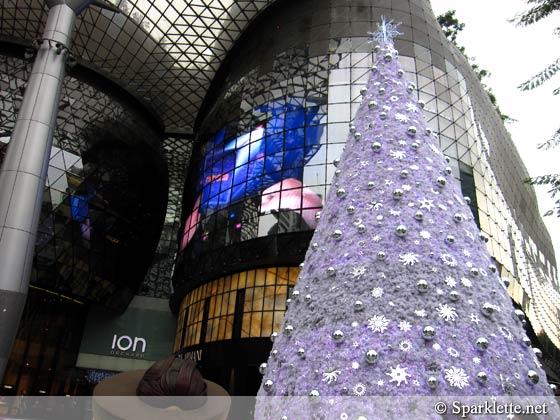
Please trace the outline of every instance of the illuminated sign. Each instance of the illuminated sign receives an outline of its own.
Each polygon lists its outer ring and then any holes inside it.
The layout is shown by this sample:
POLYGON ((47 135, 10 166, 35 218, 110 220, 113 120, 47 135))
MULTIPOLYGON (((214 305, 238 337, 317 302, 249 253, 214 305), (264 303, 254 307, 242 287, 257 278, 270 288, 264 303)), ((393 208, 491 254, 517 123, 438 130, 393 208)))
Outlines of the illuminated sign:
POLYGON ((140 337, 135 337, 133 338, 127 335, 122 335, 114 334, 113 337, 111 349, 111 355, 122 356, 134 357, 143 358, 146 351, 146 347, 147 343, 145 339, 140 337))

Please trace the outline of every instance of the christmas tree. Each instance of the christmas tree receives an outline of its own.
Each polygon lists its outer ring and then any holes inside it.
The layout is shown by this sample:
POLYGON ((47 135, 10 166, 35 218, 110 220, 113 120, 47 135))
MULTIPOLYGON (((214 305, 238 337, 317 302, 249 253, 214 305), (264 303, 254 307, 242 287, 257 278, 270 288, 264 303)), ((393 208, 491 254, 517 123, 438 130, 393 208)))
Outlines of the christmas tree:
MULTIPOLYGON (((290 302, 281 331, 272 335, 274 345, 268 362, 262 365, 263 380, 259 396, 310 396, 317 400, 332 396, 433 396, 444 395, 467 396, 551 396, 546 379, 485 244, 456 179, 438 145, 437 137, 427 126, 413 84, 408 81, 398 61, 392 39, 398 32, 395 24, 383 21, 372 35, 379 44, 375 48, 375 57, 367 87, 362 89, 362 101, 352 125, 345 149, 339 161, 328 197, 290 302)), ((257 418, 299 418, 297 408, 281 399, 259 398, 256 409, 257 418)), ((343 418, 345 413, 335 413, 334 418, 343 418)))

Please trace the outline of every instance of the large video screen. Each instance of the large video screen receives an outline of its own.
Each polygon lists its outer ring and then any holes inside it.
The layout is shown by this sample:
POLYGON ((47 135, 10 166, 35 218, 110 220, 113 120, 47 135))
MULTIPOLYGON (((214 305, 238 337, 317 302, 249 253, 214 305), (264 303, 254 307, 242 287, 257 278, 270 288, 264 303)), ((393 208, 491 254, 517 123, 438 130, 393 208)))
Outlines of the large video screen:
POLYGON ((181 251, 196 237, 203 241, 210 239, 229 237, 229 241, 248 239, 252 235, 235 235, 235 231, 242 231, 249 223, 253 225, 253 236, 257 236, 259 216, 273 215, 277 222, 267 234, 310 229, 316 226, 315 213, 322 208, 324 195, 304 185, 304 168, 321 148, 324 126, 325 110, 319 100, 314 102, 308 98, 289 97, 281 100, 273 100, 252 110, 250 114, 260 121, 252 125, 251 129, 239 135, 235 134, 238 130, 238 121, 225 125, 201 147, 196 173, 195 197, 194 204, 186 219, 181 246, 181 251))

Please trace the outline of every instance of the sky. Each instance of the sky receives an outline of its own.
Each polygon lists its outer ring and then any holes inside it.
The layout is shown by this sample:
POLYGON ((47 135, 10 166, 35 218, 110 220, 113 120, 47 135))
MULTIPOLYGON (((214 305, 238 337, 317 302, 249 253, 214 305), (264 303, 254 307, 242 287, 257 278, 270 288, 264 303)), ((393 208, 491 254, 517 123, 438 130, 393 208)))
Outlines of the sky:
MULTIPOLYGON (((553 35, 554 27, 560 27, 560 11, 553 12, 549 17, 527 27, 518 27, 507 20, 530 8, 523 0, 431 0, 432 7, 436 16, 444 13, 449 10, 456 10, 455 14, 459 21, 465 24, 465 29, 457 36, 457 43, 465 47, 467 56, 475 57, 475 62, 492 74, 483 81, 494 91, 501 112, 518 121, 506 125, 530 175, 534 176, 560 172, 560 148, 544 151, 537 149, 537 145, 548 140, 560 126, 560 95, 554 96, 551 91, 560 86, 560 73, 533 91, 520 91, 517 86, 553 63, 560 55, 560 37, 553 35)), ((560 269, 560 218, 549 216, 543 218, 553 241, 557 261, 560 269)), ((547 193, 548 187, 536 186, 536 191, 541 215, 553 207, 553 201, 547 193)))

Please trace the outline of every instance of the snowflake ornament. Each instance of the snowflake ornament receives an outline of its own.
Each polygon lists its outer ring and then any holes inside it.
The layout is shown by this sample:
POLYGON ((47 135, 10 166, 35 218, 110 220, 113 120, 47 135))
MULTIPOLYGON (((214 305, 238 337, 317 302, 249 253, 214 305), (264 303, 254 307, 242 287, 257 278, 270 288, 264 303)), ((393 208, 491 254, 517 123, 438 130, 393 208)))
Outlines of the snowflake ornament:
POLYGON ((474 314, 470 314, 470 321, 476 324, 479 324, 480 320, 478 317, 478 315, 474 314))
POLYGON ((391 380, 388 382, 397 382, 397 386, 400 387, 401 383, 403 382, 408 385, 407 378, 408 377, 412 376, 406 372, 406 368, 401 368, 400 365, 397 365, 396 368, 391 367, 391 372, 385 374, 391 377, 391 380))
POLYGON ((444 254, 440 255, 440 258, 445 265, 450 267, 454 267, 457 266, 457 262, 455 258, 450 254, 444 254))
POLYGON ((456 287, 457 283, 457 282, 453 277, 449 276, 447 276, 444 281, 446 285, 453 288, 456 287))
POLYGON ((440 318, 442 318, 446 321, 455 321, 457 318, 457 314, 455 308, 452 307, 446 304, 440 304, 436 309, 440 318))
POLYGON ((395 115, 395 119, 401 122, 403 122, 405 123, 409 121, 408 115, 400 113, 396 113, 395 115))
POLYGON ((469 386, 468 377, 463 369, 452 366, 450 369, 445 369, 445 378, 452 387, 456 387, 462 390, 464 386, 469 386))
POLYGON ((474 364, 479 364, 481 363, 481 359, 478 357, 473 357, 473 359, 472 360, 474 364))
POLYGON ((426 240, 431 238, 431 236, 430 232, 423 230, 424 231, 420 231, 420 235, 423 239, 427 239, 426 240))
POLYGON ((353 394, 357 396, 361 396, 365 395, 366 391, 366 386, 360 382, 353 387, 353 394))
POLYGON ((423 198, 418 200, 419 204, 420 202, 420 209, 425 209, 429 211, 434 207, 433 200, 425 199, 427 198, 423 198))
POLYGON ((366 270, 365 266, 358 266, 352 268, 352 274, 353 278, 358 278, 358 279, 363 275, 364 275, 367 270, 366 270))
POLYGON ((400 160, 406 158, 406 152, 402 151, 395 151, 391 150, 389 155, 395 159, 399 159, 400 160))
POLYGON ((378 287, 375 287, 371 292, 371 296, 375 298, 380 298, 383 294, 384 293, 382 288, 378 287))
POLYGON ((412 327, 410 323, 408 321, 404 320, 405 321, 401 321, 398 323, 398 327, 401 331, 406 332, 410 331, 412 327))
POLYGON ((334 369, 323 373, 323 382, 327 382, 327 384, 330 384, 337 381, 339 376, 342 372, 339 370, 334 369))
POLYGON ((466 287, 472 287, 472 281, 465 277, 462 277, 461 280, 461 284, 466 287))
POLYGON ((455 358, 459 357, 459 352, 455 349, 451 347, 447 349, 448 354, 451 356, 455 358))
POLYGON ((367 33, 373 37, 369 42, 390 42, 398 35, 404 35, 397 30, 400 23, 393 24, 393 20, 388 21, 388 23, 383 15, 382 18, 382 22, 377 24, 377 30, 373 32, 369 32, 367 33))
POLYGON ((415 310, 414 312, 416 316, 417 314, 417 316, 422 318, 427 316, 427 314, 425 310, 423 309, 419 309, 421 310, 415 310))
POLYGON ((412 343, 408 340, 404 340, 399 343, 399 349, 404 352, 407 352, 411 350, 412 348, 412 343))
POLYGON ((399 255, 399 260, 403 265, 408 266, 412 266, 416 263, 418 263, 418 259, 419 255, 412 253, 407 253, 399 255))
POLYGON ((417 113, 419 110, 416 105, 410 102, 406 104, 407 110, 409 112, 417 113))
POLYGON ((368 320, 368 327, 366 327, 374 332, 378 332, 382 333, 386 330, 390 320, 386 319, 384 315, 374 315, 373 317, 368 320))

